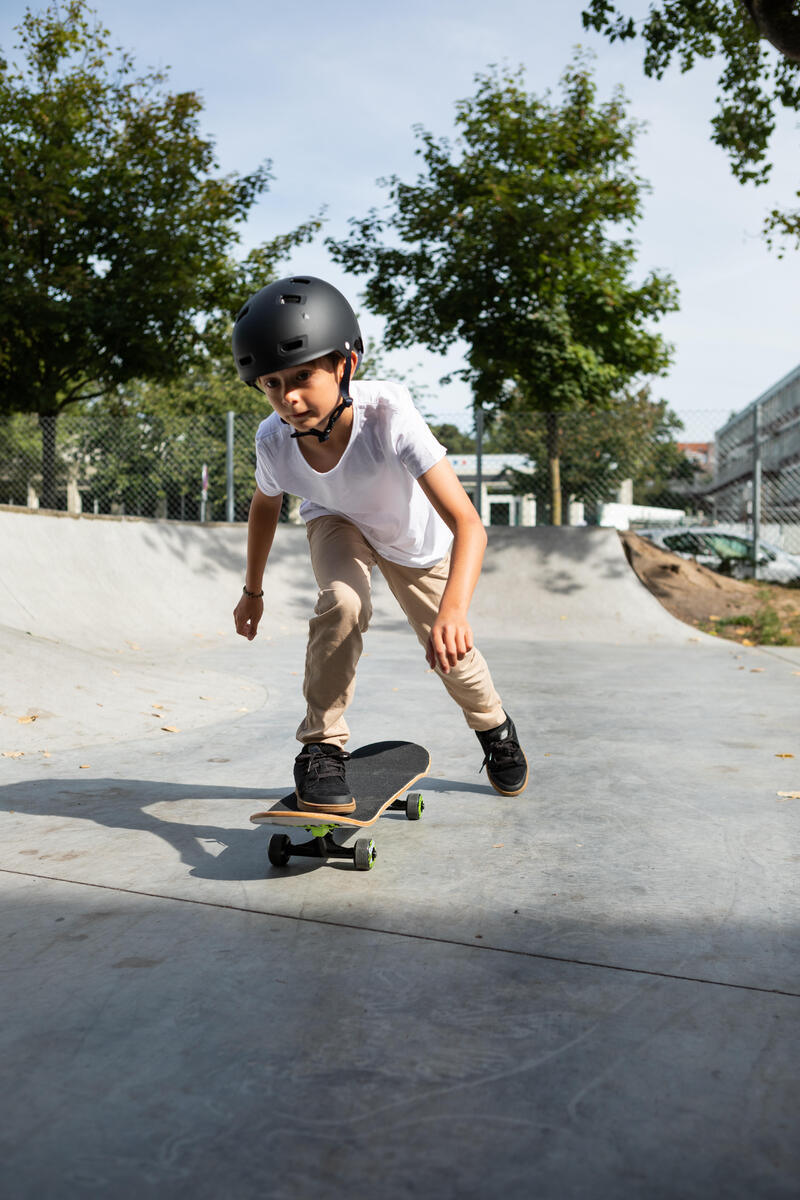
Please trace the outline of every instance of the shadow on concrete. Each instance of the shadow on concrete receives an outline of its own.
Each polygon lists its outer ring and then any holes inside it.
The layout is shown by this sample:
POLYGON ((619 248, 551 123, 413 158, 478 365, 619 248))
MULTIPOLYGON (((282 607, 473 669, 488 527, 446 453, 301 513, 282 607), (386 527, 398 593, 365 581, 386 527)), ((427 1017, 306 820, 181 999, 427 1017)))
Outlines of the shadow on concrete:
MULTIPOLYGON (((244 574, 246 525, 197 526, 180 522, 149 522, 144 525, 141 542, 157 556, 165 550, 199 580, 217 577, 224 579, 244 574)), ((295 616, 306 618, 311 615, 308 599, 316 590, 304 527, 281 524, 278 528, 269 559, 269 574, 280 579, 281 605, 289 605, 295 616)))
MULTIPOLYGON (((233 803, 237 805, 235 821, 243 822, 242 803, 249 804, 248 814, 262 809, 286 794, 286 787, 266 789, 171 783, 150 780, 101 778, 89 781, 49 778, 0 787, 0 811, 39 817, 49 817, 88 822, 112 830, 143 832, 159 837, 177 853, 193 877, 237 882, 273 876, 272 870, 266 866, 266 849, 270 834, 286 831, 284 826, 242 824, 233 826, 159 816, 148 808, 165 805, 216 803, 223 815, 233 803)), ((76 858, 65 840, 65 850, 41 852, 34 846, 20 850, 20 867, 51 866, 76 858)), ((459 781, 424 779, 419 786, 429 792, 474 792, 486 797, 494 793, 489 785, 464 784, 459 781)), ((374 829, 340 829, 336 839, 343 843, 355 836, 370 836, 374 829)), ((319 868, 321 862, 299 860, 292 866, 295 875, 319 868)), ((405 813, 384 813, 381 819, 406 821, 405 813)), ((302 827, 290 831, 295 842, 306 839, 302 827)), ((67 836, 85 837, 79 825, 67 836)), ((329 866, 350 868, 348 864, 330 862, 329 866)))
MULTIPOLYGON (((147 807, 215 801, 223 814, 229 804, 249 802, 254 812, 284 795, 286 789, 236 788, 190 784, 171 784, 150 780, 95 779, 90 782, 54 778, 0 787, 0 810, 40 817, 52 817, 89 822, 113 830, 151 833, 166 842, 197 877, 236 881, 264 877, 265 846, 253 826, 231 827, 209 823, 167 819, 148 811, 147 807)), ((53 864, 74 858, 70 851, 41 853, 34 847, 19 852, 31 864, 53 864)), ((242 808, 237 808, 236 820, 241 820, 242 808)))
POLYGON ((795 1196, 800 1162, 793 1120, 797 1093, 787 1056, 797 1027, 797 1002, 787 998, 455 945, 284 921, 220 908, 132 899, 124 906, 58 884, 33 884, 2 912, 7 987, 1 1046, 14 1090, 4 1121, 5 1152, 0 1174, 9 1196, 219 1197, 336 1200, 346 1196, 462 1198, 640 1200, 776 1200, 795 1196))
POLYGON ((630 567, 624 556, 617 530, 601 527, 565 527, 538 526, 505 528, 492 527, 487 530, 489 542, 481 574, 506 573, 508 559, 521 553, 526 556, 528 567, 536 576, 537 585, 562 596, 590 587, 599 580, 617 581, 631 575, 630 567), (571 565, 580 570, 575 574, 570 569, 571 565), (584 572, 588 564, 591 573, 584 572))
POLYGON ((419 787, 426 792, 454 793, 460 797, 467 794, 474 794, 485 800, 497 795, 489 782, 482 782, 469 783, 462 780, 456 780, 437 777, 430 777, 420 781, 419 787))

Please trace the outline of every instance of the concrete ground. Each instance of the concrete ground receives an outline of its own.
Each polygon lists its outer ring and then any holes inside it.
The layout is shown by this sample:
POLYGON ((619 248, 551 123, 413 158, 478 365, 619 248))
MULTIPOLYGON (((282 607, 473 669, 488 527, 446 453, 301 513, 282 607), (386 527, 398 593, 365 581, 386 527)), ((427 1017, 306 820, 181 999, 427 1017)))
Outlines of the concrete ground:
POLYGON ((354 745, 397 735, 426 743, 433 756, 422 822, 389 814, 373 830, 379 855, 373 872, 300 860, 279 872, 265 861, 270 827, 250 825, 249 815, 288 790, 300 716, 305 621, 314 596, 302 530, 281 527, 267 578, 268 617, 252 645, 234 636, 230 614, 241 589, 245 533, 241 527, 191 527, 0 511, 0 929, 2 956, 0 1191, 11 1200, 30 1197, 389 1198, 795 1198, 800 1194, 798 885, 800 793, 800 654, 795 650, 758 651, 704 637, 669 617, 631 574, 613 530, 494 530, 473 612, 474 628, 531 761, 531 785, 519 799, 497 797, 479 772, 481 753, 380 583, 351 720, 354 745))

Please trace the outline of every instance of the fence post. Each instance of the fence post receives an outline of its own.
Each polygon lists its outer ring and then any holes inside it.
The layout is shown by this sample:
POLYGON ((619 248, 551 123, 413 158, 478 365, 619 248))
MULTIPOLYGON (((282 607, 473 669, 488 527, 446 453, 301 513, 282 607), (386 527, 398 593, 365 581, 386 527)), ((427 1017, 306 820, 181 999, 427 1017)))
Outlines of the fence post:
POLYGON ((229 410, 226 416, 226 489, 227 498, 226 511, 226 520, 232 523, 235 519, 234 486, 234 412, 229 410))
POLYGON ((761 518, 761 495, 762 473, 761 450, 761 411, 760 402, 755 402, 753 416, 753 490, 752 512, 753 536, 753 564, 754 578, 758 580, 759 547, 761 518))
POLYGON ((482 459, 483 455, 483 438, 484 416, 482 407, 479 403, 476 409, 475 416, 476 440, 476 509, 481 520, 483 523, 483 506, 482 502, 483 484, 482 459))

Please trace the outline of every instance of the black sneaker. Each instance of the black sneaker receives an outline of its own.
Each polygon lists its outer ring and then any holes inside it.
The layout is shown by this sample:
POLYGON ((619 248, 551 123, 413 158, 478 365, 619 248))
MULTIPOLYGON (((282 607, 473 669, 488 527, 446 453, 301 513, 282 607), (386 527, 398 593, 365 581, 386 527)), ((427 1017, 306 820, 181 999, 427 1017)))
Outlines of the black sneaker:
POLYGON ((308 743, 296 758, 294 767, 295 791, 298 801, 298 808, 302 811, 322 812, 336 814, 353 812, 357 804, 347 786, 343 764, 351 756, 334 745, 320 743, 308 743))
POLYGON ((519 794, 526 786, 528 779, 528 766, 525 756, 518 743, 516 730, 513 722, 506 713, 506 721, 494 729, 486 731, 475 731, 485 753, 481 769, 486 765, 488 778, 494 789, 501 795, 512 796, 519 794))

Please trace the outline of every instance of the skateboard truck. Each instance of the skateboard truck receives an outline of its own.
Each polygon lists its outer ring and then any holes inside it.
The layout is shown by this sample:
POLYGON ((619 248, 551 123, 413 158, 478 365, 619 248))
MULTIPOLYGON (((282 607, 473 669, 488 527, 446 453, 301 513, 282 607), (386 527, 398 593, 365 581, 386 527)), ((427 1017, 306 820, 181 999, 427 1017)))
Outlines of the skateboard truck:
POLYGON ((304 857, 320 859, 339 858, 353 861, 356 869, 367 870, 371 869, 377 855, 374 839, 361 838, 356 841, 352 847, 336 842, 333 831, 339 826, 304 826, 306 830, 313 835, 310 841, 299 843, 293 843, 288 835, 275 834, 271 837, 268 849, 268 857, 273 866, 281 867, 286 866, 292 857, 304 857))
MULTIPOLYGON (((301 826, 311 835, 311 840, 300 843, 293 843, 288 835, 276 834, 271 837, 268 848, 268 859, 274 867, 285 867, 292 857, 305 857, 319 859, 337 858, 352 861, 357 870, 371 870, 378 854, 373 838, 360 838, 350 847, 335 841, 334 831, 341 825, 321 823, 301 826)), ((404 811, 408 820, 417 820, 423 815, 424 803, 421 793, 409 793, 406 798, 396 800, 387 807, 393 810, 404 811)))

